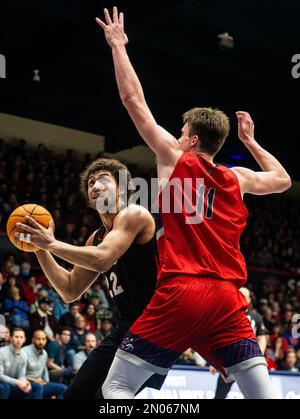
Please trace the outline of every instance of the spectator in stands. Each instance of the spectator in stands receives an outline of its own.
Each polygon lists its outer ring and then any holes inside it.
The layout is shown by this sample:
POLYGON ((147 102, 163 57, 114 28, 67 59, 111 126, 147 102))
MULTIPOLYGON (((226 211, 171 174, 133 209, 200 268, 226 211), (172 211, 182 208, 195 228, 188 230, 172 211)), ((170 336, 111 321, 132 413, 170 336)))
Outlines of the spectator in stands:
POLYGON ((11 288, 10 297, 4 300, 2 309, 8 321, 12 326, 17 327, 21 327, 28 331, 30 325, 28 319, 29 307, 21 297, 20 294, 20 289, 15 286, 11 288))
POLYGON ((76 353, 74 357, 73 366, 74 370, 77 372, 85 361, 90 353, 95 349, 97 344, 96 341, 96 336, 92 333, 88 333, 85 337, 85 342, 84 349, 76 353))
POLYGON ((91 293, 89 298, 88 303, 92 304, 95 306, 96 312, 97 324, 99 324, 101 323, 101 319, 106 318, 111 318, 113 317, 113 313, 112 309, 114 306, 107 308, 106 308, 102 306, 102 302, 99 297, 98 293, 96 294, 91 293))
POLYGON ((112 327, 112 320, 109 318, 102 318, 101 320, 100 329, 99 329, 95 331, 95 335, 97 340, 97 345, 107 336, 109 335, 112 327))
POLYGON ((52 341, 55 340, 55 335, 58 326, 57 322, 50 309, 50 300, 47 298, 41 298, 38 303, 38 310, 30 316, 30 322, 32 331, 39 330, 43 330, 47 337, 48 341, 52 341))
POLYGON ((71 336, 70 345, 72 349, 76 352, 83 350, 84 350, 85 342, 85 338, 88 332, 86 328, 86 323, 85 319, 83 315, 79 315, 76 319, 75 326, 76 327, 71 329, 71 336))
POLYGON ((32 388, 31 383, 26 378, 26 361, 21 354, 21 349, 26 339, 24 330, 20 328, 15 328, 12 332, 9 345, 0 348, 0 399, 6 399, 11 398, 15 399, 26 398, 40 398, 40 390, 36 388, 32 388))
POLYGON ((288 343, 282 334, 282 328, 280 324, 278 323, 273 326, 272 333, 269 339, 270 345, 274 353, 276 362, 281 360, 284 356, 288 347, 288 343))
POLYGON ((5 325, 0 323, 0 347, 2 347, 6 346, 10 344, 10 329, 6 326, 5 325))
POLYGON ((68 222, 67 224, 66 222, 65 228, 63 232, 62 239, 65 242, 73 245, 77 245, 77 241, 75 235, 75 223, 68 222))
POLYGON ((42 287, 38 289, 38 291, 36 299, 34 303, 30 307, 30 313, 32 314, 37 312, 39 308, 39 301, 44 298, 48 299, 49 293, 48 294, 48 290, 46 287, 42 286, 42 287))
POLYGON ((21 281, 20 285, 23 296, 25 301, 29 307, 33 304, 35 303, 37 297, 38 289, 36 282, 36 278, 34 276, 30 276, 25 280, 21 281))
POLYGON ((61 298, 54 300, 53 309, 53 314, 57 321, 58 322, 60 322, 61 318, 67 313, 69 313, 70 307, 70 305, 69 304, 64 302, 61 298))
POLYGON ((83 313, 83 317, 85 318, 86 326, 86 330, 92 333, 94 333, 97 328, 97 323, 96 310, 95 305, 90 303, 89 305, 88 303, 83 313))
POLYGON ((294 337, 292 331, 294 324, 292 321, 293 320, 289 320, 285 329, 283 333, 283 336, 287 342, 289 347, 296 349, 297 346, 299 345, 300 341, 298 337, 294 337))
POLYGON ((15 276, 11 274, 7 277, 6 281, 4 281, 2 286, 0 295, 1 301, 3 301, 8 298, 10 298, 11 292, 13 287, 17 286, 17 281, 15 276))
POLYGON ((59 333, 56 333, 55 340, 50 342, 46 347, 46 350, 48 354, 48 361, 47 365, 49 370, 50 381, 64 383, 68 384, 73 376, 74 372, 73 369, 72 364, 68 363, 68 352, 70 349, 71 329, 67 327, 62 327, 59 333))
POLYGON ((263 317, 263 321, 268 332, 271 333, 274 325, 275 325, 276 321, 273 318, 273 314, 272 310, 269 306, 265 306, 262 310, 263 317))
POLYGON ((16 278, 20 281, 25 280, 31 276, 32 275, 31 268, 31 264, 27 261, 23 261, 25 262, 22 262, 20 270, 20 275, 16 278))
POLYGON ((13 253, 7 253, 5 257, 5 261, 10 261, 12 263, 12 267, 11 272, 16 276, 18 276, 20 272, 20 267, 17 263, 16 265, 15 256, 13 253))
POLYGON ((36 330, 33 335, 32 344, 29 345, 22 348, 21 353, 24 357, 26 361, 26 379, 30 382, 32 386, 36 386, 40 387, 40 398, 47 398, 55 396, 58 399, 62 399, 62 396, 67 387, 63 384, 57 383, 49 383, 49 375, 47 366, 48 356, 47 352, 44 349, 47 342, 47 337, 43 330, 36 330))
POLYGON ((283 370, 291 372, 299 372, 299 370, 297 367, 297 360, 296 351, 292 348, 288 348, 286 351, 283 361, 280 364, 280 369, 283 370))
POLYGON ((278 364, 277 366, 275 355, 271 347, 271 346, 268 345, 265 352, 265 356, 267 363, 268 370, 271 371, 278 370, 278 364))
POLYGON ((15 275, 13 271, 14 264, 13 263, 11 260, 7 260, 4 265, 4 269, 3 267, 2 272, 3 276, 5 280, 9 279, 7 278, 12 276, 15 277, 15 275))
POLYGON ((282 317, 282 320, 285 325, 288 325, 292 320, 293 315, 293 311, 291 309, 288 309, 284 310, 282 317))
POLYGON ((7 201, 3 203, 4 212, 7 214, 9 214, 16 209, 19 205, 17 198, 17 195, 14 193, 10 193, 7 201))
POLYGON ((101 304, 101 308, 108 309, 109 309, 109 303, 104 291, 103 290, 100 282, 98 281, 94 283, 88 291, 87 293, 90 300, 95 297, 98 297, 99 299, 99 309, 101 304))
POLYGON ((193 365, 197 366, 202 367, 206 366, 207 363, 206 362, 200 355, 191 348, 189 348, 189 349, 182 353, 182 355, 177 359, 176 364, 186 364, 193 365))
POLYGON ((80 314, 80 303, 78 302, 73 302, 70 306, 70 311, 66 313, 61 317, 59 322, 60 326, 64 327, 75 328, 76 319, 80 314))

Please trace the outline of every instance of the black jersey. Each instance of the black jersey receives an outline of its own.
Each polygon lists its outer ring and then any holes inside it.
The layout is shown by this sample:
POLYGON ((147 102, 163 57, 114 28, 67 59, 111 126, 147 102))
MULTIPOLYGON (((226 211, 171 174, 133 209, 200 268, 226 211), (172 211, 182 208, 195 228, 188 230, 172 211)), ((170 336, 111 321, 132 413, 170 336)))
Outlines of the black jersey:
POLYGON ((256 336, 262 336, 267 334, 267 330, 265 326, 263 321, 263 317, 258 313, 254 311, 251 310, 246 313, 249 320, 250 320, 251 324, 251 325, 256 336))
MULTIPOLYGON (((133 243, 129 248, 115 263, 108 271, 103 274, 105 276, 110 295, 117 307, 119 316, 122 320, 132 322, 140 316, 153 295, 156 285, 157 270, 156 261, 156 242, 154 236, 150 241, 143 245, 133 243)), ((102 226, 96 233, 92 245, 97 246, 102 242, 105 230, 102 226)))

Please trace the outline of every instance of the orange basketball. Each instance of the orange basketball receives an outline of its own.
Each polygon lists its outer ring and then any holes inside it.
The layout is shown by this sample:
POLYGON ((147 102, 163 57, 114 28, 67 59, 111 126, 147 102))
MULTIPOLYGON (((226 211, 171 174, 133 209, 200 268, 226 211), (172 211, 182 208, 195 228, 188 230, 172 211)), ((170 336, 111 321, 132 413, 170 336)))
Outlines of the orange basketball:
POLYGON ((7 234, 11 242, 19 249, 26 252, 32 252, 37 250, 36 246, 30 243, 25 242, 14 236, 16 232, 24 232, 19 228, 16 225, 17 222, 21 222, 26 225, 27 223, 25 216, 29 215, 36 221, 45 227, 48 228, 50 220, 53 220, 51 214, 43 207, 36 204, 25 204, 15 209, 11 214, 7 222, 7 234))

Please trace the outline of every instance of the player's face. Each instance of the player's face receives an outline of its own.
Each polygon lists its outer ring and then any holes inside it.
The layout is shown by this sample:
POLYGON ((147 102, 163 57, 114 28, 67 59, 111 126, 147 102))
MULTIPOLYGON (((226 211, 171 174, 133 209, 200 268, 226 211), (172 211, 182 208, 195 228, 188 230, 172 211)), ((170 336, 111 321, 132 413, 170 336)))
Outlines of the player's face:
POLYGON ((103 171, 99 171, 90 175, 88 182, 88 195, 91 206, 96 209, 101 213, 107 213, 112 208, 116 207, 117 195, 117 184, 113 176, 108 172, 103 171))
POLYGON ((186 123, 183 127, 181 131, 181 136, 178 140, 179 145, 181 150, 184 151, 190 151, 191 149, 191 138, 190 136, 188 124, 186 123))

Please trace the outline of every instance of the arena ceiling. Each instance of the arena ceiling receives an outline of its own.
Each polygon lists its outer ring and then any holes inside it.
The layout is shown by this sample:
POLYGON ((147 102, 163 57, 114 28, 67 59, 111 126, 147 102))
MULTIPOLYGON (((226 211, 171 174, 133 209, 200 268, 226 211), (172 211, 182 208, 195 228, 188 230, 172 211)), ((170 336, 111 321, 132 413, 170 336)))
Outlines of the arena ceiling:
POLYGON ((243 163, 252 165, 252 161, 236 138, 236 126, 234 114, 235 110, 248 110, 256 123, 256 139, 282 160, 294 178, 300 179, 300 171, 295 147, 299 141, 300 103, 300 79, 293 79, 291 72, 293 54, 300 54, 300 31, 299 26, 300 4, 298 0, 254 0, 250 2, 211 0, 144 0, 140 1, 60 0, 0 0, 0 54, 5 54, 7 65, 7 79, 0 79, 0 111, 96 133, 106 136, 106 151, 113 152, 142 143, 120 102, 115 84, 111 54, 100 28, 95 24, 94 17, 101 14, 103 7, 112 7, 115 3, 125 14, 126 32, 129 38, 128 52, 142 82, 147 100, 158 122, 178 136, 181 126, 181 114, 192 106, 212 106, 225 110, 233 120, 230 139, 219 160, 235 163, 242 159, 243 163), (235 48, 225 50, 220 48, 218 34, 227 32, 234 37, 235 48), (32 69, 40 69, 40 83, 32 81, 32 69))

